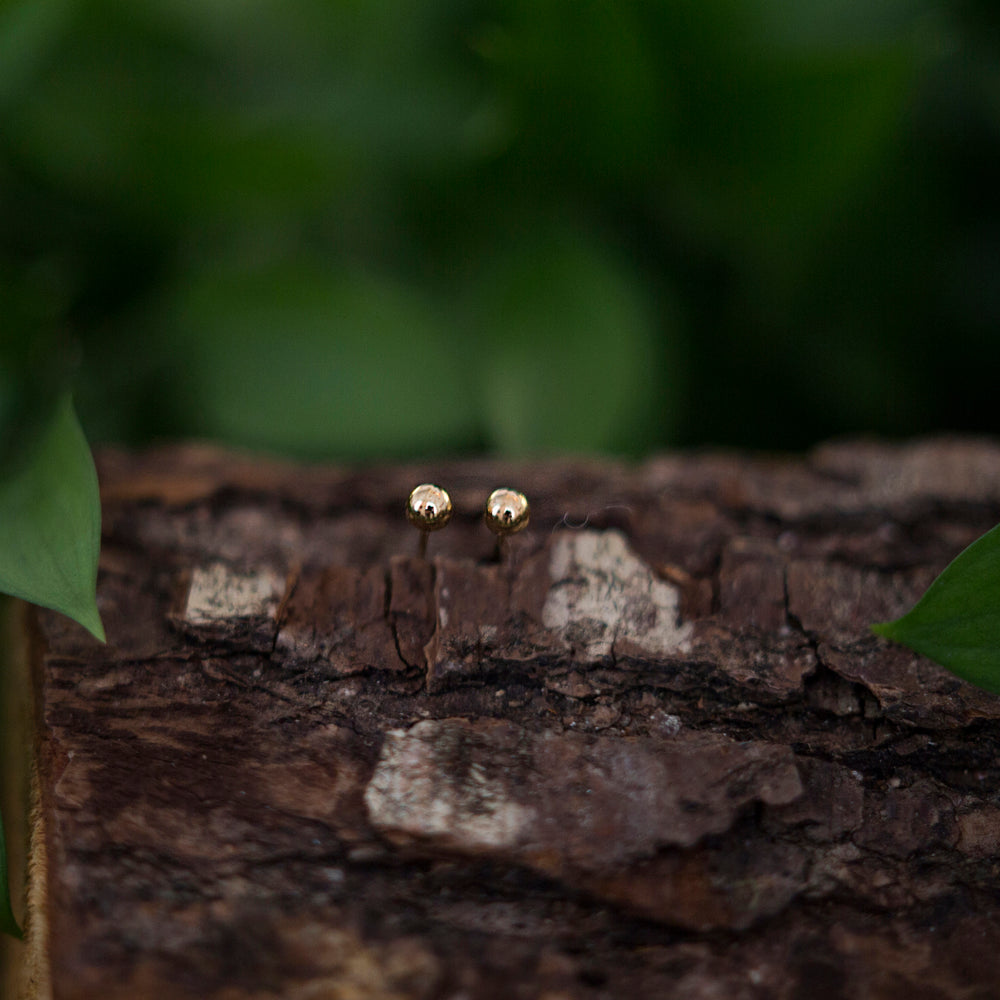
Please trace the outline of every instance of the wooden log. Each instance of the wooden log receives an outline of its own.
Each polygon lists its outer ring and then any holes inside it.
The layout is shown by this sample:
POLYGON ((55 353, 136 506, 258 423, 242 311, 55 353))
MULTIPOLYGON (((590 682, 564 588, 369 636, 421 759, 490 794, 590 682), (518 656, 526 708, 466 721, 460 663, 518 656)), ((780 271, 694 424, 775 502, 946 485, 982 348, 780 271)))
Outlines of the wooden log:
POLYGON ((1000 981, 1000 702, 918 656, 870 635, 868 624, 903 613, 959 549, 1000 520, 1000 449, 989 443, 942 439, 901 446, 853 443, 823 446, 802 460, 717 453, 661 456, 636 467, 598 461, 508 465, 485 461, 353 471, 295 467, 190 447, 99 457, 105 516, 98 599, 110 641, 103 647, 57 614, 31 611, 23 660, 33 698, 35 801, 27 945, 8 942, 8 992, 37 1000, 431 998, 793 997, 966 1000, 996 996, 1000 981), (412 485, 428 478, 450 489, 457 513, 421 560, 402 506, 412 485), (533 520, 497 565, 480 513, 487 493, 508 483, 531 497, 533 520))

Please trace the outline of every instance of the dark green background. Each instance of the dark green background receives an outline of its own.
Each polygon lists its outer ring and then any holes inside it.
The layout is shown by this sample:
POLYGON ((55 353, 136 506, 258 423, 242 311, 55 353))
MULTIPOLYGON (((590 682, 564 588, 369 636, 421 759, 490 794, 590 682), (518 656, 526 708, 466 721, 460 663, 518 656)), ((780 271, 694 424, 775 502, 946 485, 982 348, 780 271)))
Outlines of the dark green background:
POLYGON ((24 442, 65 378, 74 378, 82 423, 93 441, 141 442, 191 434, 314 458, 347 460, 489 450, 513 453, 588 449, 640 454, 659 446, 710 443, 797 449, 829 435, 863 432, 902 436, 942 429, 996 432, 1000 306, 1000 20, 996 3, 917 0, 697 0, 657 3, 558 0, 392 3, 379 0, 0 0, 0 444, 24 442))

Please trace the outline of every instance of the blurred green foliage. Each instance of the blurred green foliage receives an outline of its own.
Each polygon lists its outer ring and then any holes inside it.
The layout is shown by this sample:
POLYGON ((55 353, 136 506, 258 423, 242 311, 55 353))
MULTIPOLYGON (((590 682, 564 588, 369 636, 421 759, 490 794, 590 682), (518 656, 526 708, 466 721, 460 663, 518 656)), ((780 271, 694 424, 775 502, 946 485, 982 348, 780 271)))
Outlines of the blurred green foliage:
POLYGON ((315 458, 354 459, 464 451, 647 450, 664 444, 714 443, 797 448, 829 434, 864 431, 896 435, 938 429, 997 430, 992 371, 1000 356, 1000 17, 993 3, 920 0, 621 0, 431 0, 409 5, 370 0, 0 0, 0 449, 10 449, 44 423, 74 363, 80 417, 91 438, 140 444, 158 437, 194 435, 315 458))

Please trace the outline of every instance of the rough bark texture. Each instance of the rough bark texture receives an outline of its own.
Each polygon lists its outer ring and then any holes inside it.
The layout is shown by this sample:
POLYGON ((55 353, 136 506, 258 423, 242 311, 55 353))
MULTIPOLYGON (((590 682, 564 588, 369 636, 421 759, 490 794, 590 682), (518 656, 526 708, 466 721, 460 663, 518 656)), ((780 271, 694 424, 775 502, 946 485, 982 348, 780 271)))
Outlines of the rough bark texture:
POLYGON ((1000 990, 1000 700, 869 634, 867 624, 905 612, 949 558, 1000 519, 1000 448, 945 439, 908 446, 828 445, 800 461, 719 454, 660 457, 638 467, 580 462, 523 466, 471 463, 350 472, 278 466, 195 448, 101 458, 106 523, 98 596, 110 643, 103 648, 57 614, 38 613, 33 655, 54 1000, 313 998, 751 998, 987 1000, 1000 990), (411 486, 427 478, 451 490, 457 515, 421 561, 401 508, 411 486), (533 520, 498 566, 478 513, 489 490, 505 483, 527 492, 533 520))

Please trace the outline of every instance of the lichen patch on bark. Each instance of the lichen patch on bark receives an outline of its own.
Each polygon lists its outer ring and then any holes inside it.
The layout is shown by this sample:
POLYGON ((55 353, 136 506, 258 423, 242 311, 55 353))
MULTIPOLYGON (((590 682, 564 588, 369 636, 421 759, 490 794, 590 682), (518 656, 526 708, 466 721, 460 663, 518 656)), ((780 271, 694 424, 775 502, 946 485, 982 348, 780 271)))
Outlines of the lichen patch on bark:
POLYGON ((198 568, 193 571, 184 613, 184 621, 191 626, 211 625, 235 619, 255 617, 273 617, 277 610, 283 589, 283 580, 274 572, 262 568, 250 573, 235 572, 220 562, 198 568))
POLYGON ((470 851, 509 848, 516 844, 531 821, 533 811, 511 799, 500 777, 490 773, 488 746, 467 728, 427 720, 407 730, 388 731, 377 769, 364 794, 372 825, 392 839, 421 839, 470 851))
POLYGON ((612 655, 617 641, 622 640, 650 655, 663 656, 682 654, 690 649, 691 625, 679 621, 680 594, 676 587, 656 577, 649 566, 634 553, 618 530, 599 532, 586 530, 558 535, 552 547, 550 570, 553 583, 541 615, 545 626, 558 633, 569 646, 578 650, 580 660, 596 662, 612 655))
MULTIPOLYGON (((393 844, 413 851, 490 857, 530 868, 654 918, 688 927, 745 926, 779 909, 795 895, 794 879, 777 895, 732 892, 719 877, 721 851, 702 851, 694 868, 678 864, 677 848, 690 848, 733 827, 749 803, 786 807, 804 792, 789 748, 760 742, 737 743, 718 735, 684 731, 659 744, 566 732, 530 732, 502 720, 424 720, 408 730, 390 730, 364 797, 372 827, 393 844)), ((752 882, 760 884, 761 872, 753 872, 752 882)))

